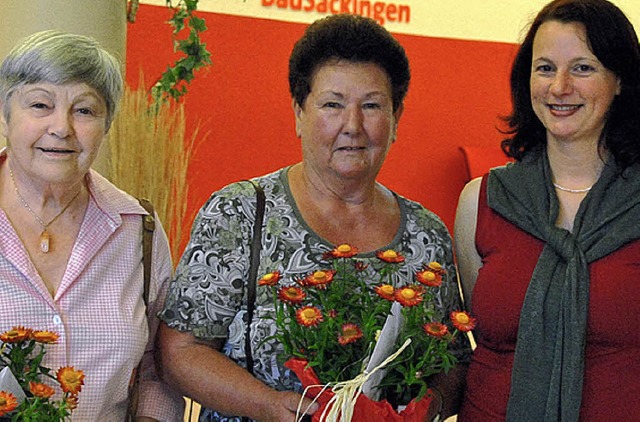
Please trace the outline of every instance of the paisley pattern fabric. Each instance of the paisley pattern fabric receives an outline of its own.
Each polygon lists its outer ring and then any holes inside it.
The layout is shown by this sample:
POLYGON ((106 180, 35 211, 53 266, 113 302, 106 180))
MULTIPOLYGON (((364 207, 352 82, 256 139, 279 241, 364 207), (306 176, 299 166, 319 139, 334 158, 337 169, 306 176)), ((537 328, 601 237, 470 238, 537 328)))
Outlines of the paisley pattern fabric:
MULTIPOLYGON (((226 338, 224 353, 240 365, 245 366, 244 337, 246 330, 246 284, 249 268, 250 246, 256 207, 255 191, 251 183, 238 181, 213 194, 201 209, 193 225, 190 241, 181 259, 161 317, 170 327, 189 332, 204 340, 226 338)), ((321 256, 335 246, 318 236, 303 220, 290 191, 286 168, 255 179, 264 189, 266 196, 266 207, 258 276, 279 270, 287 281, 330 265, 321 256)), ((446 271, 445 279, 436 296, 443 319, 450 311, 461 307, 450 236, 445 226, 437 216, 417 203, 396 195, 402 217, 401 225, 393 241, 382 249, 393 249, 404 255, 406 260, 396 277, 396 282, 413 279, 413 274, 431 261, 439 261, 446 271)), ((251 326, 255 376, 275 389, 300 391, 300 384, 295 375, 281 364, 282 346, 273 339, 276 329, 270 317, 274 312, 270 289, 258 288, 255 311, 251 326)), ((200 421, 236 421, 240 418, 225 417, 203 408, 200 421)), ((370 264, 366 271, 373 272, 379 261, 373 252, 358 255, 358 258, 370 264)), ((466 342, 457 342, 458 353, 462 359, 470 350, 466 342)))

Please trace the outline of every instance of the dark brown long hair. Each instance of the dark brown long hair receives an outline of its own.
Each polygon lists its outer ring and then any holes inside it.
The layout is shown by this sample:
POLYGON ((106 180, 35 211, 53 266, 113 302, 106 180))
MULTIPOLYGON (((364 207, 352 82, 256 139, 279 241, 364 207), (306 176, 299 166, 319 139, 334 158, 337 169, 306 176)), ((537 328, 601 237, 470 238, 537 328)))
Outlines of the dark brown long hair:
POLYGON ((546 130, 535 114, 531 102, 530 82, 532 62, 533 43, 536 33, 542 24, 549 21, 557 21, 565 23, 579 23, 584 25, 589 48, 602 64, 619 78, 621 83, 621 92, 615 98, 611 106, 606 124, 599 142, 609 150, 618 163, 623 168, 635 163, 640 163, 640 50, 636 33, 631 23, 621 10, 607 0, 554 0, 546 5, 534 19, 517 53, 511 72, 512 114, 505 118, 510 129, 504 132, 511 136, 502 141, 502 149, 510 157, 520 160, 530 151, 542 149, 546 143, 546 130))

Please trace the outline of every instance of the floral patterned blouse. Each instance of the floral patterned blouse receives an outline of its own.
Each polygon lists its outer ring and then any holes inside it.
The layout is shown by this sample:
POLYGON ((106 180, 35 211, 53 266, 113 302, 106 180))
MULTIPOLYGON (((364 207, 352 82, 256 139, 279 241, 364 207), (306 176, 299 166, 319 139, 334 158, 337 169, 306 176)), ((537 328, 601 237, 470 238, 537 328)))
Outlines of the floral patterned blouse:
MULTIPOLYGON (((240 365, 245 366, 244 338, 246 331, 246 282, 249 270, 250 247, 256 208, 256 193, 250 182, 238 182, 229 185, 212 195, 201 209, 193 225, 190 240, 178 266, 161 317, 170 327, 191 332, 194 336, 206 340, 225 338, 224 353, 240 365)), ((291 279, 308 274, 328 263, 321 257, 335 246, 319 236, 307 225, 297 207, 290 190, 287 177, 288 167, 255 179, 265 189, 266 205, 258 277, 272 271, 280 271, 283 277, 291 279)), ((395 249, 407 258, 396 277, 408 280, 427 263, 434 261, 441 263, 446 272, 443 283, 436 294, 436 299, 444 317, 461 306, 450 236, 445 226, 437 216, 419 204, 396 195, 402 218, 398 232, 392 242, 382 249, 395 249)), ((276 328, 269 316, 274 312, 270 289, 258 289, 251 330, 255 376, 277 390, 300 390, 299 380, 280 360, 283 353, 282 346, 273 338, 276 328)), ((211 410, 203 409, 200 420, 233 421, 241 419, 222 416, 211 410)), ((471 352, 467 343, 456 341, 459 358, 471 352)), ((374 252, 358 254, 358 258, 366 263, 377 261, 374 252)))

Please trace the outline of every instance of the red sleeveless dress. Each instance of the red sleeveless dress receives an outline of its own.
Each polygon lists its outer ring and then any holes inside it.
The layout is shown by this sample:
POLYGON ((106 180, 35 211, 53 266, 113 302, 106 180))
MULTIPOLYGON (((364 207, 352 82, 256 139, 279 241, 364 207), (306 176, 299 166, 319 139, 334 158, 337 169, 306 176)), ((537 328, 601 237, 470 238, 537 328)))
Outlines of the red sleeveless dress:
MULTIPOLYGON (((505 420, 520 313, 528 284, 544 243, 516 227, 488 207, 486 198, 487 176, 482 181, 477 219, 476 246, 483 262, 472 295, 472 312, 479 322, 474 332, 477 344, 467 375, 467 388, 461 411, 458 417, 459 422, 484 422, 505 420)), ((628 244, 607 256, 589 264, 591 282, 586 344, 585 372, 580 420, 589 422, 640 421, 640 240, 628 244)))

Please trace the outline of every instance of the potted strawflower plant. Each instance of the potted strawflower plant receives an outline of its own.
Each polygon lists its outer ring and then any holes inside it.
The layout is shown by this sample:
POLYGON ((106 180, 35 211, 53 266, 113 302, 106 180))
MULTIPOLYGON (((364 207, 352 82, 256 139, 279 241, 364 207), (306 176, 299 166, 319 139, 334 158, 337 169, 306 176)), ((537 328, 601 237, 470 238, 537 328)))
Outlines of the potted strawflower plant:
POLYGON ((452 342, 475 327, 475 319, 465 311, 455 311, 447 315, 437 305, 434 294, 443 282, 444 268, 437 262, 428 262, 403 285, 394 284, 394 275, 404 263, 404 257, 394 250, 378 251, 376 263, 366 264, 358 258, 356 248, 343 243, 323 256, 330 265, 318 269, 303 277, 287 280, 277 271, 266 274, 258 281, 259 286, 271 289, 274 301, 277 338, 285 350, 286 365, 296 373, 305 387, 315 386, 308 391, 312 397, 317 395, 322 408, 314 416, 314 420, 342 420, 391 421, 424 420, 430 403, 429 376, 454 368, 458 361, 450 349, 452 342), (372 264, 378 279, 373 281, 363 271, 372 264), (337 397, 346 394, 350 397, 337 397))
POLYGON ((4 367, 0 373, 0 420, 23 421, 54 422, 67 420, 78 404, 78 395, 84 382, 84 372, 69 366, 58 369, 55 373, 41 364, 46 353, 45 346, 57 342, 59 336, 56 332, 35 330, 19 326, 0 334, 0 361, 4 367), (56 394, 56 384, 60 389, 62 394, 56 394))

